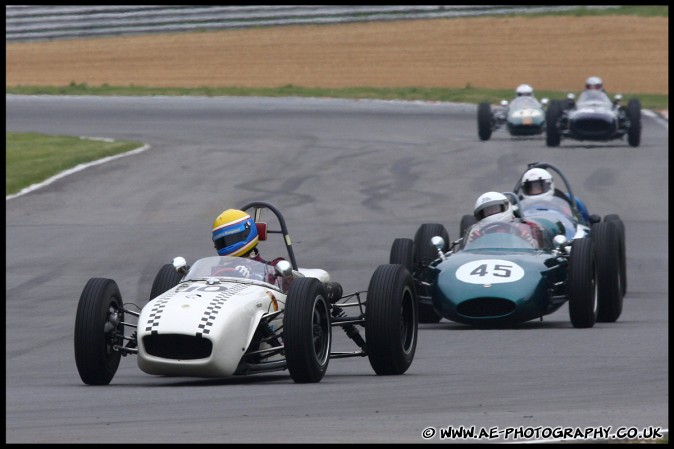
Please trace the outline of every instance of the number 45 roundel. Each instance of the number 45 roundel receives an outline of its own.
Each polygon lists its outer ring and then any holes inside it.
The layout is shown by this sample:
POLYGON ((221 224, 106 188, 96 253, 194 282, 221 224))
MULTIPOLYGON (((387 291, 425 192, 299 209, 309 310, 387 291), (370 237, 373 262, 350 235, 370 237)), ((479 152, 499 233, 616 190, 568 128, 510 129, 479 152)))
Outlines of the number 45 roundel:
POLYGON ((524 276, 524 272, 523 268, 511 261, 496 259, 485 259, 466 263, 457 269, 456 274, 456 278, 463 282, 475 284, 486 284, 505 283, 518 281, 524 276))

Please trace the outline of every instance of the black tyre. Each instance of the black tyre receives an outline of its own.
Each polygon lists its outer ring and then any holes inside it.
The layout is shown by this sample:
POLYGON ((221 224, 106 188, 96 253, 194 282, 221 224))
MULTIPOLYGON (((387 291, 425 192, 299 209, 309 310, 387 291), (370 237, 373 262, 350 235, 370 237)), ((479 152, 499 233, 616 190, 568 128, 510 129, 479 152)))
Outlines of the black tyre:
POLYGON ((641 122, 641 107, 638 99, 630 99, 627 106, 626 113, 630 123, 628 129, 628 142, 630 146, 637 147, 640 145, 641 129, 642 129, 641 122))
POLYGON ((391 249, 389 263, 394 264, 402 264, 410 273, 414 273, 414 241, 406 238, 398 238, 394 240, 391 249))
POLYGON ((597 317, 598 309, 598 293, 596 264, 596 260, 593 243, 591 239, 576 239, 572 241, 569 265, 569 314, 572 325, 576 328, 588 328, 594 326, 597 317))
POLYGON ((84 287, 79 300, 76 316, 74 338, 75 361, 80 377, 85 384, 92 385, 108 385, 116 373, 120 362, 121 353, 113 349, 113 345, 123 345, 124 326, 120 323, 123 321, 122 298, 117 285, 114 280, 102 278, 91 278, 84 287))
POLYGON ((465 231, 478 221, 477 220, 474 215, 463 215, 460 222, 460 232, 459 236, 463 238, 465 231))
POLYGON ((552 100, 549 105, 548 109, 546 111, 546 144, 550 147, 555 147, 559 146, 561 141, 560 120, 562 113, 562 106, 559 100, 552 100))
POLYGON ((605 221, 592 226, 591 237, 595 244, 597 256, 598 300, 598 322, 616 322, 622 311, 622 301, 620 273, 620 240, 619 229, 614 223, 605 221))
MULTIPOLYGON (((432 244, 430 239, 434 236, 441 236, 445 241, 445 245, 442 252, 448 251, 449 245, 449 237, 448 233, 443 225, 438 223, 425 223, 420 226, 415 234, 414 243, 415 254, 414 258, 416 265, 426 266, 438 257, 437 249, 432 244)), ((443 318, 430 304, 419 303, 419 323, 437 323, 443 318)), ((428 292, 420 291, 419 295, 428 296, 428 292)))
POLYGON ((438 258, 438 253, 436 248, 432 245, 431 240, 433 236, 439 236, 443 238, 445 242, 443 249, 443 253, 449 250, 449 235, 444 225, 437 223, 425 223, 420 226, 415 234, 414 243, 415 254, 414 256, 415 262, 423 265, 427 265, 434 260, 438 258))
POLYGON ((626 259, 626 254, 625 231, 624 223, 617 214, 610 214, 605 216, 604 221, 607 222, 613 222, 618 228, 620 236, 620 279, 621 295, 624 297, 627 291, 626 259))
POLYGON ((155 278, 151 289, 150 300, 155 298, 170 289, 176 286, 182 278, 184 276, 177 272, 175 268, 172 264, 164 264, 161 268, 155 278))
POLYGON ((408 270, 400 264, 379 265, 375 271, 369 283, 367 296, 365 322, 365 330, 368 358, 373 369, 379 375, 396 375, 403 374, 412 363, 416 349, 418 329, 417 306, 414 293, 414 280, 408 270))
POLYGON ((484 103, 479 103, 477 116, 478 122, 478 133, 480 140, 485 141, 490 139, 492 132, 493 120, 494 122, 493 115, 491 109, 491 105, 486 102, 482 102, 484 103))
POLYGON ((312 383, 319 382, 325 374, 329 362, 331 347, 331 329, 330 310, 325 289, 322 283, 317 278, 300 278, 294 280, 290 287, 286 301, 283 320, 284 331, 283 336, 287 366, 292 379, 297 383, 312 383))

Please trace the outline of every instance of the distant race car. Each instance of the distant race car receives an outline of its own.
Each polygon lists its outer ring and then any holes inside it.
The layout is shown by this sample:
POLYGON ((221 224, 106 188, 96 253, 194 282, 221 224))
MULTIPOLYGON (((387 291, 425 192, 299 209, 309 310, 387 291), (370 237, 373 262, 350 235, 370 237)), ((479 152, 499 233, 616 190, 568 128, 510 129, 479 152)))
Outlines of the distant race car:
POLYGON ((623 139, 625 135, 630 146, 635 147, 639 146, 641 134, 641 106, 638 99, 630 99, 625 107, 621 103, 622 95, 615 95, 612 101, 605 92, 599 90, 585 90, 575 100, 575 95, 570 93, 565 101, 552 100, 547 108, 546 117, 546 145, 552 147, 556 147, 560 145, 561 140, 566 138, 582 141, 608 141, 616 139, 623 139))
POLYGON ((517 96, 509 104, 507 100, 502 100, 499 106, 492 108, 491 104, 487 102, 483 102, 478 105, 478 133, 480 140, 485 141, 490 139, 492 132, 504 126, 506 127, 511 136, 529 136, 542 134, 545 130, 546 111, 545 108, 549 101, 545 97, 540 102, 533 97, 529 96, 517 96))
POLYGON ((143 307, 124 302, 115 280, 103 278, 91 278, 84 288, 79 301, 75 325, 74 344, 76 365, 82 381, 90 385, 105 385, 110 383, 117 370, 122 356, 136 354, 139 368, 146 373, 156 375, 216 378, 284 370, 298 383, 320 382, 331 358, 366 357, 378 375, 402 375, 413 362, 417 342, 418 320, 413 278, 404 266, 393 264, 379 265, 372 276, 367 290, 343 295, 341 285, 331 280, 325 270, 298 268, 284 218, 273 205, 259 201, 246 204, 241 210, 251 209, 261 241, 266 239, 268 233, 282 234, 289 257, 273 266, 247 258, 222 256, 204 257, 189 267, 181 256, 160 269, 152 285, 150 301, 143 307), (333 351, 332 327, 341 327, 359 349, 352 352, 333 351), (260 219, 261 210, 270 210, 278 221, 281 229, 271 230, 260 219), (356 310, 350 316, 346 310, 356 310))
MULTIPOLYGON (((419 320, 423 323, 433 323, 445 318, 452 321, 477 326, 492 326, 511 325, 539 318, 554 312, 568 300, 571 322, 574 327, 592 327, 595 322, 615 322, 622 312, 621 276, 620 272, 624 267, 624 246, 616 223, 607 216, 607 222, 592 224, 591 237, 578 232, 577 238, 568 239, 554 214, 529 217, 543 227, 545 233, 536 248, 515 231, 522 231, 515 222, 476 222, 464 216, 462 222, 461 237, 450 245, 448 233, 443 225, 438 223, 425 223, 419 227, 413 239, 403 238, 395 239, 391 248, 389 262, 404 264, 413 275, 419 298, 419 320), (481 235, 473 240, 468 237, 474 234, 481 235)), ((518 208, 519 202, 514 192, 503 192, 518 208)))

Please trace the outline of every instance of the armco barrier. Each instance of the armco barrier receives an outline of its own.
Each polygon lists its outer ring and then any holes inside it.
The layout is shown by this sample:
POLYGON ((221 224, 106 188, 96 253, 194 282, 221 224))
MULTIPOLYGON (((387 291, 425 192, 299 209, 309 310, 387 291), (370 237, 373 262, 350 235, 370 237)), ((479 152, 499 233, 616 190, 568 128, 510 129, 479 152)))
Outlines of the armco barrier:
MULTIPOLYGON (((139 5, 67 6, 6 5, 6 41, 35 40, 172 32, 301 24, 319 24, 370 21, 438 18, 567 10, 579 7, 573 6, 442 5, 362 5, 295 6, 291 5, 215 6, 139 5)), ((586 6, 590 8, 612 8, 617 6, 586 6)))

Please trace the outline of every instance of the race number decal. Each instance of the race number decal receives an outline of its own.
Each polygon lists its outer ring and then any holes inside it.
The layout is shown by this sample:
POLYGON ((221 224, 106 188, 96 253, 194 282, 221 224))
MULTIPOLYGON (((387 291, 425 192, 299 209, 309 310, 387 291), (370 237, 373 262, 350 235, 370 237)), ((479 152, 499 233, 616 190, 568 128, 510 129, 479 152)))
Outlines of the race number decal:
POLYGON ((519 280, 524 276, 524 272, 523 268, 511 261, 495 259, 486 259, 469 262, 463 265, 455 273, 457 279, 463 282, 474 284, 490 284, 514 282, 519 280))

